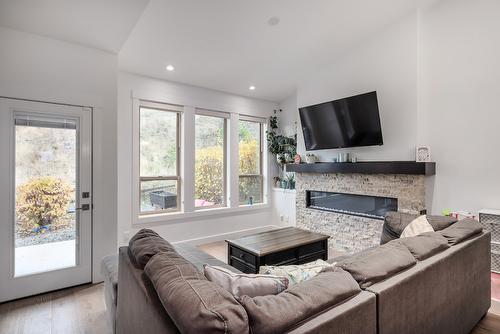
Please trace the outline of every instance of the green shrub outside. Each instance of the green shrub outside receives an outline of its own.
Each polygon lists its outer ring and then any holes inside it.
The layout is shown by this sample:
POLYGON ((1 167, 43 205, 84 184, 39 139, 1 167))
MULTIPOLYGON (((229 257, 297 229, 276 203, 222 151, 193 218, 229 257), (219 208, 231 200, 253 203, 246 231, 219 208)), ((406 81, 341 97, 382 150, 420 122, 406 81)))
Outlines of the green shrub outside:
POLYGON ((202 199, 215 204, 221 204, 223 197, 223 152, 222 147, 218 146, 213 147, 208 147, 197 150, 196 154, 195 181, 195 194, 197 199, 202 199))
MULTIPOLYGON (((196 151, 197 156, 195 172, 195 192, 196 198, 205 200, 216 204, 220 204, 224 194, 223 183, 223 148, 219 146, 203 148, 196 151)), ((240 174, 257 174, 259 169, 258 162, 258 144, 256 140, 241 141, 239 147, 240 163, 239 161, 240 174)), ((240 183, 240 198, 246 198, 251 195, 251 180, 245 180, 240 183)))
POLYGON ((25 234, 30 234, 38 228, 49 226, 56 228, 68 224, 68 208, 72 198, 73 189, 72 185, 60 179, 52 177, 40 177, 32 180, 18 187, 16 203, 17 223, 18 233, 25 234))

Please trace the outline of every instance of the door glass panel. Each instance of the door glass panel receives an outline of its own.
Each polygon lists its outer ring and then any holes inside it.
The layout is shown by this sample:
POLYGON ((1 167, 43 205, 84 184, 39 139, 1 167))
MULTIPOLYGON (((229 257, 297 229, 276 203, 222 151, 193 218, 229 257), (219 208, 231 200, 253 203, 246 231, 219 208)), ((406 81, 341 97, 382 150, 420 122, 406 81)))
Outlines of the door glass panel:
POLYGON ((77 124, 75 120, 39 117, 35 118, 26 115, 16 116, 15 125, 15 239, 15 276, 22 276, 75 266, 77 262, 77 232, 78 228, 76 207, 78 202, 76 196, 78 188, 77 184, 78 138, 77 124))

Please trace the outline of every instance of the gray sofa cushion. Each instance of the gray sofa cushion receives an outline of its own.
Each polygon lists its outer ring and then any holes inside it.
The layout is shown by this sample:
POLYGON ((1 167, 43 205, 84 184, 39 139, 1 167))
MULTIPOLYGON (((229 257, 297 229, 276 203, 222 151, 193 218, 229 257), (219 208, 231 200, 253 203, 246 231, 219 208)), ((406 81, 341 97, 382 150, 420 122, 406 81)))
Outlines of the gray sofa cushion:
POLYGON ((391 228, 391 230, 399 235, 401 235, 401 234, 406 226, 419 216, 418 214, 413 214, 401 212, 388 212, 385 217, 384 222, 386 224, 391 228))
POLYGON ((167 253, 159 253, 152 257, 145 267, 144 271, 154 285, 162 304, 180 332, 185 333, 249 333, 248 318, 245 310, 228 291, 209 281, 188 261, 178 254, 171 252, 167 253))
POLYGON ((176 252, 173 246, 167 241, 161 237, 155 232, 149 229, 141 229, 130 239, 129 244, 129 251, 131 255, 134 260, 134 265, 136 265, 139 269, 143 269, 150 259, 151 257, 160 252, 176 252))
POLYGON ((304 282, 293 286, 281 293, 277 295, 260 296, 256 297, 243 296, 240 302, 244 306, 249 317, 251 332, 260 334, 271 333, 282 333, 308 318, 324 311, 331 307, 344 301, 362 292, 355 280, 346 272, 338 267, 321 273, 314 277, 304 282))
POLYGON ((430 257, 443 251, 450 247, 448 244, 448 240, 442 236, 439 232, 429 232, 413 237, 403 238, 396 240, 390 242, 393 243, 400 243, 407 247, 416 259, 420 261, 430 257))
POLYGON ((459 243, 471 237, 481 233, 483 229, 481 224, 475 220, 467 218, 459 221, 451 226, 440 231, 440 234, 444 236, 448 241, 449 245, 454 245, 459 243))
POLYGON ((450 226, 458 221, 458 219, 453 217, 447 216, 431 215, 427 215, 427 219, 430 225, 433 227, 434 231, 439 231, 444 229, 450 226))
POLYGON ((383 280, 416 264, 416 260, 412 254, 405 246, 400 243, 388 243, 381 246, 363 251, 352 256, 337 263, 337 265, 350 273, 363 289, 368 287, 375 283, 383 280))
POLYGON ((393 212, 391 211, 386 214, 384 221, 383 229, 381 237, 381 244, 384 244, 392 240, 398 239, 401 234, 406 226, 414 220, 419 215, 400 212, 393 212))
MULTIPOLYGON (((384 222, 383 229, 381 237, 381 244, 384 244, 392 240, 398 239, 405 228, 409 224, 420 215, 415 214, 400 212, 388 212, 385 217, 384 222)), ((433 227, 434 231, 439 231, 443 229, 448 227, 457 221, 458 219, 446 216, 426 215, 427 219, 430 225, 433 227)))

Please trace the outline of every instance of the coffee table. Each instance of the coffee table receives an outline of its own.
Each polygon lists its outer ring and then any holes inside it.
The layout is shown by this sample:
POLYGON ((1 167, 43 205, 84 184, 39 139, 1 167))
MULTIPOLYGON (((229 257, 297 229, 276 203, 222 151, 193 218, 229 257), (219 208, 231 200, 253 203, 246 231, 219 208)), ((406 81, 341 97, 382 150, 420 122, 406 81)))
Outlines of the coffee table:
POLYGON ((282 265, 301 264, 310 262, 319 259, 328 260, 328 235, 313 232, 293 227, 288 227, 254 234, 232 240, 225 240, 228 244, 228 264, 237 269, 245 273, 258 273, 260 265, 282 265))

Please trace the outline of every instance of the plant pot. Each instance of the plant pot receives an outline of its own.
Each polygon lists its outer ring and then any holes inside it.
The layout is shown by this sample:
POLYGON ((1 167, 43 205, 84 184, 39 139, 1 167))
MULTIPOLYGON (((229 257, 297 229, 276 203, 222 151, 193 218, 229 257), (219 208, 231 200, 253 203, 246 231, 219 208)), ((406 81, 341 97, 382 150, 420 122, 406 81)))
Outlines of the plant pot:
POLYGON ((287 189, 287 187, 288 185, 286 180, 282 180, 280 183, 282 189, 287 189))

